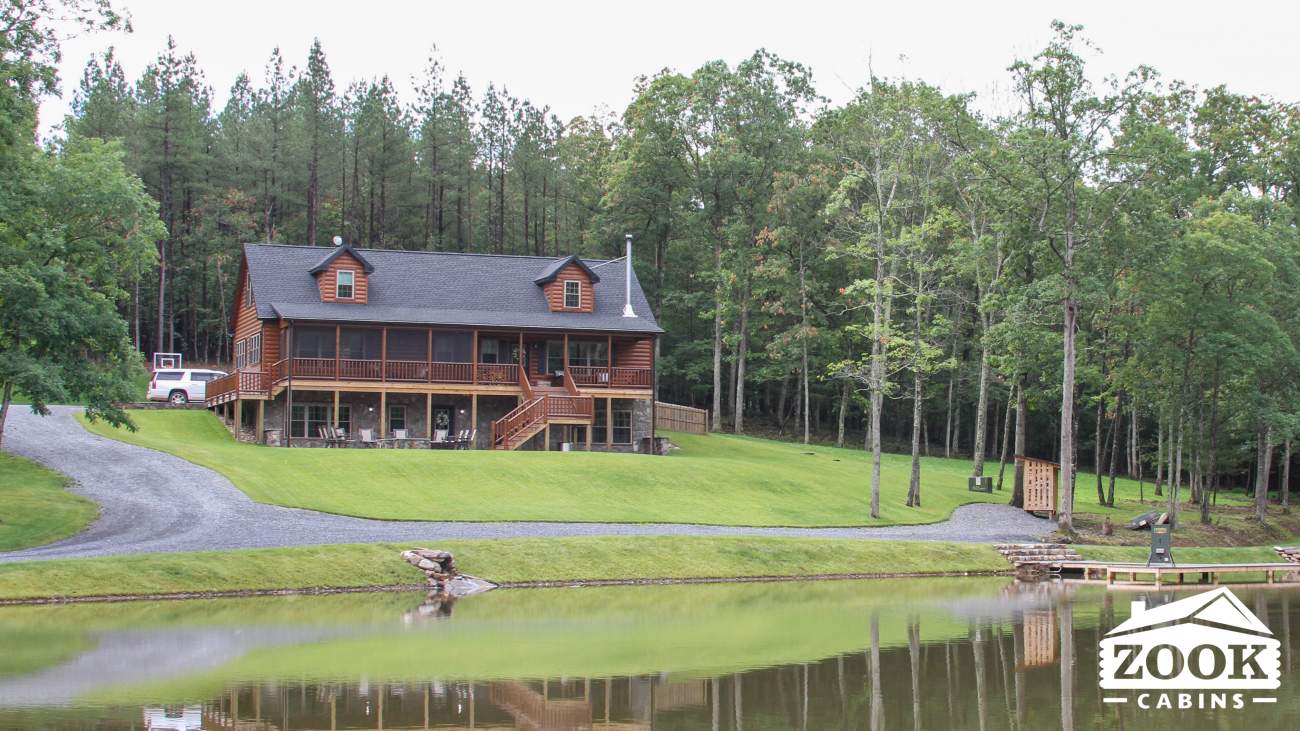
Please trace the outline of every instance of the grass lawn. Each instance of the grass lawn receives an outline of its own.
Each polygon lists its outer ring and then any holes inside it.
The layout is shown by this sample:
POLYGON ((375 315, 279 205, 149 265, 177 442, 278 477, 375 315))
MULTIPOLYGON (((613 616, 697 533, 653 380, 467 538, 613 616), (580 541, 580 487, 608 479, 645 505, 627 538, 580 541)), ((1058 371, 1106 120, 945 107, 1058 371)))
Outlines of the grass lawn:
POLYGON ((25 459, 0 452, 0 551, 9 551, 48 543, 77 533, 95 519, 97 511, 92 501, 66 491, 67 480, 63 476, 25 459))
MULTIPOLYGON (((965 488, 972 464, 966 460, 934 458, 923 459, 923 508, 907 508, 904 504, 911 459, 906 455, 883 455, 881 519, 868 518, 869 456, 861 450, 802 445, 727 435, 671 435, 681 448, 665 459, 626 454, 416 450, 280 449, 236 443, 213 414, 194 411, 142 411, 132 414, 141 430, 133 433, 100 423, 86 425, 94 433, 171 453, 220 472, 256 501, 370 518, 479 521, 516 520, 608 522, 671 522, 766 526, 830 526, 912 524, 942 521, 959 505, 972 502, 1007 502, 1009 492, 973 493, 965 488)), ((1089 501, 1090 475, 1080 474, 1079 510, 1113 515, 1117 522, 1145 509, 1136 503, 1137 482, 1119 479, 1117 508, 1100 508, 1089 501)))
MULTIPOLYGON (((497 582, 564 581, 657 578, 702 578, 839 574, 972 572, 1006 571, 1010 568, 991 546, 926 542, 886 542, 815 539, 731 537, 592 537, 432 542, 454 553, 461 571, 497 582)), ((0 599, 327 587, 336 588, 422 583, 423 575, 399 559, 398 552, 409 545, 385 544, 358 544, 213 552, 179 553, 0 564, 0 599)))

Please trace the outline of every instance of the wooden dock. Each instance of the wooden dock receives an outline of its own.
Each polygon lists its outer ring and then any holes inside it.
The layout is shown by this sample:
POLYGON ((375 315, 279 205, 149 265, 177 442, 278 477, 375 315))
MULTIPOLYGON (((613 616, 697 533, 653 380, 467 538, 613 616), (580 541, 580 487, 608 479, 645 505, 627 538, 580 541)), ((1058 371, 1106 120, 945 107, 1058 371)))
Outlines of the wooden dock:
POLYGON ((1282 582, 1291 582, 1296 574, 1300 574, 1300 565, 1292 563, 1249 563, 1217 564, 1195 563, 1168 565, 1081 560, 1030 560, 1016 562, 1017 568, 1037 568, 1058 576, 1065 573, 1080 574, 1084 580, 1104 581, 1108 585, 1153 585, 1157 587, 1170 583, 1185 584, 1189 574, 1196 574, 1198 584, 1218 584, 1223 574, 1261 573, 1265 575, 1267 585, 1279 583, 1279 575, 1282 582))

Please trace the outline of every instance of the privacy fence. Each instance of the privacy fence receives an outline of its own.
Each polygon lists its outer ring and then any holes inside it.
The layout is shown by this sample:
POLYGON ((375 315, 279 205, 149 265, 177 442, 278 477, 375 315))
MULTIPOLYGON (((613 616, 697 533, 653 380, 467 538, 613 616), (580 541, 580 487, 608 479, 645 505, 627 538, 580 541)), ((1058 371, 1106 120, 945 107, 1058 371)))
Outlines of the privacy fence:
POLYGON ((709 429, 709 410, 655 401, 655 430, 676 431, 697 434, 706 434, 709 429))

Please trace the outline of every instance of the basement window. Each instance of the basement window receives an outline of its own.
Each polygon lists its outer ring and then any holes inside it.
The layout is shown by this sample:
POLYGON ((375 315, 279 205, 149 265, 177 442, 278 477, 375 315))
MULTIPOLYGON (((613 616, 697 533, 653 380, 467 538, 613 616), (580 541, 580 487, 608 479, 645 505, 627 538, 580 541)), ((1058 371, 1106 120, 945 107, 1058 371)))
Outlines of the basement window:
POLYGON ((352 299, 354 295, 354 285, 355 273, 350 270, 339 270, 336 275, 336 299, 352 299))
POLYGON ((581 281, 577 280, 566 280, 564 283, 564 307, 567 309, 577 309, 581 307, 581 281))

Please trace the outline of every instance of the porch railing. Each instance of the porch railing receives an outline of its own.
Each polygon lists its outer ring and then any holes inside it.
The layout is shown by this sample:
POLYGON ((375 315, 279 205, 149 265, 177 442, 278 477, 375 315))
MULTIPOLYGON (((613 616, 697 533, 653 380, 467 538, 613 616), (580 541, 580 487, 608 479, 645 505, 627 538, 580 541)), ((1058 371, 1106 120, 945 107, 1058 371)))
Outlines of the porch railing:
POLYGON ((517 383, 518 366, 512 363, 504 364, 491 364, 481 363, 477 366, 477 383, 482 384, 507 385, 517 383))
POLYGON ((205 386, 205 401, 211 403, 232 395, 237 399, 241 394, 258 395, 265 395, 267 391, 269 382, 268 374, 261 371, 239 371, 209 382, 205 386))
POLYGON ((583 366, 571 365, 566 369, 571 375, 576 385, 584 387, 651 387, 653 375, 650 368, 636 368, 597 366, 583 366))

